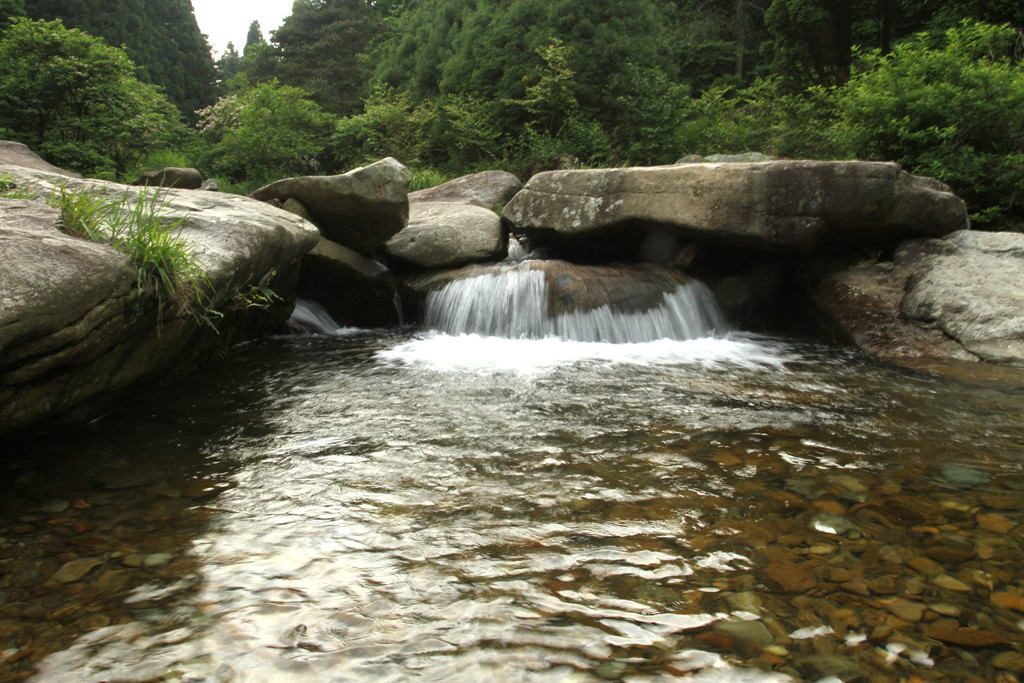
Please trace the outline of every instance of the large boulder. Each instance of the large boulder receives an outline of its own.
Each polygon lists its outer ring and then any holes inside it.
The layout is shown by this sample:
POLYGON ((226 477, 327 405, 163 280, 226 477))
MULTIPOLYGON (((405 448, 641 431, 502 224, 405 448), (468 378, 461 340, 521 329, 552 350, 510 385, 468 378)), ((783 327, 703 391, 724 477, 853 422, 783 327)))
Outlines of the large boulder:
POLYGON ((506 236, 500 217, 492 211, 475 205, 446 202, 415 202, 410 205, 410 213, 408 225, 386 243, 386 251, 390 259, 406 267, 425 268, 452 268, 476 262, 503 259, 506 248, 506 236))
POLYGON ((200 172, 193 168, 166 167, 161 169, 143 172, 133 184, 137 186, 146 186, 167 187, 181 189, 201 189, 204 181, 200 172))
POLYGON ((960 231, 940 240, 914 240, 897 249, 894 260, 833 273, 823 278, 813 294, 814 301, 837 337, 881 358, 897 361, 942 359, 979 360, 1024 366, 1024 234, 960 231))
POLYGON ((26 145, 17 142, 0 140, 0 166, 8 165, 49 172, 81 179, 81 174, 64 170, 45 161, 30 150, 26 145))
POLYGON ((372 256, 377 248, 405 227, 408 217, 408 184, 411 179, 411 172, 396 160, 389 157, 370 165, 358 168, 341 175, 297 177, 280 180, 255 191, 250 196, 259 200, 283 203, 290 199, 296 199, 306 207, 313 221, 327 238, 367 256, 372 256))
POLYGON ((623 257, 635 259, 642 243, 654 232, 667 232, 675 239, 781 251, 807 251, 830 247, 861 248, 893 244, 909 238, 941 236, 969 226, 965 204, 940 182, 906 173, 893 163, 867 162, 769 161, 758 163, 698 163, 659 167, 557 171, 538 174, 507 204, 502 214, 514 230, 553 240, 593 240, 611 243, 623 257))
POLYGON ((319 302, 336 321, 342 324, 360 327, 378 327, 396 324, 399 317, 395 302, 396 282, 391 272, 383 265, 348 248, 321 237, 317 245, 302 260, 298 290, 299 296, 319 302))
POLYGON ((13 166, 0 166, 0 173, 37 192, 37 200, 0 199, 0 349, 0 431, 8 431, 60 417, 83 417, 96 413, 127 390, 184 369, 229 342, 266 331, 284 322, 291 306, 286 301, 268 310, 256 305, 268 287, 286 299, 294 294, 298 262, 320 237, 315 227, 302 219, 255 200, 228 195, 169 189, 160 191, 159 200, 168 216, 183 217, 179 235, 185 240, 201 273, 202 309, 166 302, 161 306, 138 292, 136 267, 115 248, 69 236, 58 229, 60 214, 43 201, 60 184, 70 192, 85 189, 136 204, 143 193, 151 197, 153 190, 55 175, 13 166))
POLYGON ((491 170, 460 177, 434 187, 410 193, 409 200, 412 205, 418 202, 443 202, 467 204, 493 210, 502 207, 523 188, 522 182, 514 175, 505 171, 491 170))

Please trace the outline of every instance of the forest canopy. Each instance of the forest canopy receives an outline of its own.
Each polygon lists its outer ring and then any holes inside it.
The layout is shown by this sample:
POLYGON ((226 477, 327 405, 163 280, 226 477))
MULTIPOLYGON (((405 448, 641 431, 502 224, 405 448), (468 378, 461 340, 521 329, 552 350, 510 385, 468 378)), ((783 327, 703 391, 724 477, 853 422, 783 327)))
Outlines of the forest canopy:
POLYGON ((501 166, 524 175, 550 166, 555 158, 585 166, 672 163, 686 155, 755 151, 784 157, 886 159, 946 181, 969 202, 976 221, 1004 227, 1024 225, 1024 4, 1007 0, 645 0, 296 0, 288 17, 275 29, 252 22, 245 46, 230 46, 215 64, 186 0, 0 0, 0 20, 20 16, 61 21, 120 46, 137 65, 135 79, 158 87, 193 130, 173 145, 179 158, 248 188, 283 172, 336 172, 390 154, 416 169, 433 169, 442 176, 501 166))

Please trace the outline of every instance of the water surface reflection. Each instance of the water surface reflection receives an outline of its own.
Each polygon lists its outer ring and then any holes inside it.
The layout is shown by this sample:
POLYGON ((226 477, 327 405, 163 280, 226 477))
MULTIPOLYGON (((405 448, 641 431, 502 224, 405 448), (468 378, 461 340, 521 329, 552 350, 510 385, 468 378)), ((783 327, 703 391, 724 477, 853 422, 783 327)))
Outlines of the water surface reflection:
POLYGON ((999 379, 947 379, 885 368, 848 352, 750 337, 619 346, 390 334, 274 339, 244 346, 220 366, 105 418, 86 430, 24 439, 5 468, 0 540, 0 646, 5 680, 73 681, 571 680, 883 680, 996 679, 998 672, 1023 672, 1021 517, 1024 452, 1024 380, 1008 371, 999 379))

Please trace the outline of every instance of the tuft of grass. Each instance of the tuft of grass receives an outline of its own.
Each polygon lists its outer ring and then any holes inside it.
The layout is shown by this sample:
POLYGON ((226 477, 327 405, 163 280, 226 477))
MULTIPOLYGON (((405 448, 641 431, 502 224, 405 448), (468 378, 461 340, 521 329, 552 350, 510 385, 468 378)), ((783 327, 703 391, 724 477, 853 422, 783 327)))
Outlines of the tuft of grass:
POLYGON ((422 168, 412 172, 412 177, 409 187, 410 192, 434 187, 443 183, 451 178, 435 168, 422 168))
POLYGON ((23 186, 19 186, 11 176, 5 174, 0 177, 0 198, 13 199, 25 199, 30 200, 35 199, 38 195, 38 191, 31 187, 23 186))
POLYGON ((139 189, 137 200, 131 202, 131 190, 126 190, 122 197, 110 197, 97 188, 84 187, 73 191, 64 184, 55 187, 48 202, 60 211, 63 231, 72 236, 110 245, 127 255, 137 270, 136 288, 141 296, 155 298, 160 319, 168 305, 209 322, 210 312, 203 307, 201 299, 203 284, 209 283, 192 253, 192 248, 179 233, 187 216, 170 217, 167 201, 161 199, 159 189, 139 189))

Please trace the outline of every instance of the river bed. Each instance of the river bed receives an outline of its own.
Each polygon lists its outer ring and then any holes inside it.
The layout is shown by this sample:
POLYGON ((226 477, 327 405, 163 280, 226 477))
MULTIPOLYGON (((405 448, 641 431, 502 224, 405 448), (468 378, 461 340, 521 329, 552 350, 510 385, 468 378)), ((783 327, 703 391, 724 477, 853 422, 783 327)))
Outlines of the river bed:
POLYGON ((665 681, 1012 681, 1024 673, 1024 372, 976 365, 936 374, 887 367, 851 351, 745 334, 678 342, 607 344, 452 336, 434 333, 349 331, 336 334, 273 338, 243 345, 213 367, 141 397, 86 427, 37 434, 9 442, 0 474, 0 681, 665 681))

